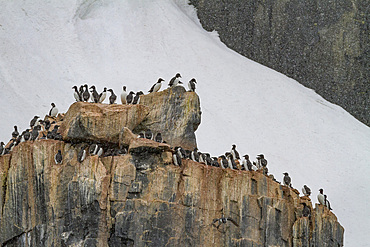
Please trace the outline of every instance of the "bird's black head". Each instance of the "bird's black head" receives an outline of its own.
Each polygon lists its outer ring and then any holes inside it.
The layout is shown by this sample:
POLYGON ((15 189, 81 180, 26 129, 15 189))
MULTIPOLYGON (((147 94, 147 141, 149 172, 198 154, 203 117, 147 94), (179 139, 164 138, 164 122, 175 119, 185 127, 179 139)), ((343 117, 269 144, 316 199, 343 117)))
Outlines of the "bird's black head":
POLYGON ((234 145, 233 143, 232 148, 235 149, 236 147, 235 143, 234 145))
POLYGON ((106 90, 110 92, 113 93, 113 90, 111 89, 106 90))
POLYGON ((264 156, 265 155, 262 154, 258 155, 260 158, 264 158, 264 156))
POLYGON ((143 95, 145 94, 141 91, 140 91, 135 94, 137 95, 143 95))
POLYGON ((132 91, 131 90, 129 94, 136 94, 132 91))
POLYGON ((17 126, 14 126, 14 129, 17 130, 17 126))
POLYGON ((177 73, 176 76, 176 78, 180 78, 178 77, 182 78, 181 77, 180 73, 177 73))
POLYGON ((2 145, 3 147, 4 143, 5 142, 1 142, 0 145, 2 145))
POLYGON ((126 86, 123 86, 123 91, 126 91, 126 86))
POLYGON ((53 103, 50 104, 52 105, 50 106, 55 107, 55 104, 53 103))
POLYGON ((249 154, 248 156, 247 154, 243 156, 244 158, 249 159, 249 154))
POLYGON ((159 78, 158 81, 158 83, 160 83, 165 80, 161 78, 159 78))
POLYGON ((307 206, 305 202, 300 203, 305 206, 307 206))
POLYGON ((287 175, 289 174, 286 172, 282 174, 287 175))
POLYGON ((319 189, 319 192, 322 194, 323 193, 323 189, 319 189))
POLYGON ((77 86, 74 86, 71 88, 77 90, 77 86))
POLYGON ((192 78, 191 81, 195 83, 197 83, 196 79, 194 78, 192 78))
POLYGON ((95 86, 93 85, 89 88, 91 89, 95 89, 95 86))
POLYGON ((106 92, 107 90, 107 88, 105 86, 103 91, 106 92))
POLYGON ((39 116, 34 116, 34 120, 35 119, 39 118, 39 116))
POLYGON ((58 150, 58 153, 61 154, 61 150, 58 150))
POLYGON ((88 85, 86 84, 83 86, 87 89, 88 89, 88 85))

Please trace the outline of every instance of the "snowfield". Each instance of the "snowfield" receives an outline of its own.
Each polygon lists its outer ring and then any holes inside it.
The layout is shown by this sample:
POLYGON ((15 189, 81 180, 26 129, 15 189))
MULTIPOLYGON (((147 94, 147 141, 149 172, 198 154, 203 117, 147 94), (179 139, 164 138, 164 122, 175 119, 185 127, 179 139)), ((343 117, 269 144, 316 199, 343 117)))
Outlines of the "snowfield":
POLYGON ((289 172, 294 187, 300 191, 304 183, 314 191, 311 197, 315 204, 318 191, 322 187, 330 200, 334 212, 345 229, 345 246, 368 246, 368 241, 365 237, 370 231, 370 191, 370 128, 361 123, 340 107, 328 102, 314 92, 288 77, 250 60, 227 48, 219 39, 216 32, 207 32, 202 28, 196 15, 196 10, 184 0, 146 0, 126 1, 112 0, 98 1, 94 0, 28 1, 0 1, 0 140, 6 142, 10 139, 13 125, 18 125, 20 132, 26 128, 34 115, 43 116, 49 112, 51 102, 55 103, 61 112, 66 112, 74 100, 72 86, 83 84, 95 85, 100 93, 104 87, 113 88, 118 96, 124 84, 129 90, 147 92, 160 76, 166 80, 165 85, 179 71, 182 76, 182 81, 186 84, 193 76, 198 82, 196 91, 201 98, 202 122, 196 134, 199 149, 216 156, 230 150, 232 144, 236 144, 241 155, 249 154, 253 161, 257 154, 263 153, 268 161, 269 172, 282 182, 283 172, 289 172))

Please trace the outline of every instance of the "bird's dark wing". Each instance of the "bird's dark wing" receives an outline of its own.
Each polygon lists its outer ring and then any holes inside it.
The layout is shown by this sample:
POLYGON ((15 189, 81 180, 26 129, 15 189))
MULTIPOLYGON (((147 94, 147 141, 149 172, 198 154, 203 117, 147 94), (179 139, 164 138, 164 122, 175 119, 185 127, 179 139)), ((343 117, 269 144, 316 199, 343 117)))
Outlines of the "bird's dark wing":
POLYGON ((213 219, 213 224, 219 221, 219 219, 213 219))
POLYGON ((156 84, 154 84, 148 92, 153 92, 154 88, 156 84))
POLYGON ((232 222, 235 226, 239 227, 238 223, 231 218, 227 218, 227 220, 232 222))

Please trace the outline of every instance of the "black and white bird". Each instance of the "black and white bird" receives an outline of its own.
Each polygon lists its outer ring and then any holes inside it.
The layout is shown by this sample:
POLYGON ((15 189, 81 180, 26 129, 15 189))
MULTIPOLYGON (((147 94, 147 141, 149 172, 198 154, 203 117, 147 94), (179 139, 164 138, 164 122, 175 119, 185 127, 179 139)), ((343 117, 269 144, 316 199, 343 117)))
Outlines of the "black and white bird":
POLYGON ((83 101, 83 95, 84 89, 84 85, 80 85, 79 90, 79 94, 81 98, 81 101, 83 101))
POLYGON ((180 156, 179 156, 177 152, 176 152, 172 154, 173 158, 174 165, 179 166, 183 165, 182 164, 182 160, 180 156))
POLYGON ((194 149, 191 153, 191 157, 190 155, 191 160, 196 161, 194 162, 199 162, 200 158, 199 155, 198 150, 199 149, 195 148, 194 149))
POLYGON ((24 141, 26 141, 30 140, 31 136, 31 135, 30 131, 29 133, 30 129, 26 129, 24 135, 23 133, 23 137, 24 141))
POLYGON ((333 210, 332 209, 330 205, 330 203, 327 198, 327 195, 324 195, 324 199, 325 205, 329 210, 333 210))
POLYGON ((102 156, 104 152, 103 147, 102 147, 98 145, 98 150, 96 154, 97 156, 98 154, 98 157, 102 156))
POLYGON ((304 206, 303 207, 302 213, 303 217, 307 217, 311 216, 311 211, 309 207, 307 206, 305 202, 300 203, 304 206))
POLYGON ((242 166, 244 170, 248 170, 250 171, 254 170, 252 168, 252 164, 250 160, 249 159, 249 155, 245 155, 243 156, 244 158, 242 162, 242 166))
POLYGON ((311 194, 311 189, 306 185, 305 184, 302 188, 302 192, 304 195, 305 196, 310 196, 311 194))
POLYGON ((145 131, 145 138, 148 139, 152 139, 153 135, 151 130, 149 129, 145 131))
POLYGON ((41 127, 39 124, 38 126, 34 126, 33 130, 32 128, 31 136, 30 140, 33 141, 37 140, 38 136, 39 136, 39 132, 41 128, 41 127))
POLYGON ((114 94, 113 89, 108 89, 107 91, 111 92, 111 94, 109 98, 109 102, 110 104, 114 104, 116 100, 117 96, 114 94))
POLYGON ((54 158, 55 158, 55 163, 57 164, 61 164, 63 159, 63 157, 61 153, 61 150, 58 150, 58 151, 54 158))
POLYGON ((319 195, 318 193, 317 198, 320 204, 325 206, 326 205, 325 201, 325 197, 323 193, 323 189, 320 189, 319 191, 319 195))
POLYGON ((220 167, 220 165, 218 161, 218 158, 216 157, 212 157, 212 166, 216 167, 220 167))
POLYGON ((82 96, 83 101, 88 102, 89 98, 90 98, 90 94, 88 90, 88 86, 86 83, 84 86, 85 90, 83 91, 82 96))
POLYGON ((107 89, 108 88, 104 87, 103 92, 99 94, 99 103, 103 103, 104 99, 105 100, 107 93, 107 89))
POLYGON ((218 158, 220 158, 220 164, 221 168, 225 169, 226 168, 228 167, 228 161, 225 156, 226 155, 222 155, 218 158))
POLYGON ((160 90, 162 83, 162 81, 165 81, 161 78, 159 78, 157 82, 157 83, 154 84, 148 92, 150 93, 154 92, 158 92, 160 90))
POLYGON ((126 98, 127 98, 128 95, 126 91, 126 86, 123 86, 123 91, 122 91, 120 96, 121 98, 121 102, 122 104, 126 104, 127 102, 126 98))
POLYGON ((259 154, 258 157, 260 158, 257 158, 262 169, 263 168, 267 167, 267 160, 265 159, 263 154, 259 154))
POLYGON ((161 133, 157 133, 155 137, 155 141, 161 143, 162 143, 163 139, 162 138, 161 133))
POLYGON ((131 104, 133 102, 134 96, 135 93, 133 91, 129 91, 131 92, 127 95, 126 100, 127 104, 131 104))
POLYGON ((93 103, 98 103, 99 101, 99 97, 100 99, 98 92, 97 93, 96 88, 94 85, 90 87, 91 91, 89 92, 91 92, 92 100, 93 103))
POLYGON ((179 157, 181 157, 183 159, 187 158, 187 156, 185 150, 181 147, 175 147, 175 151, 178 153, 179 157))
POLYGON ((89 148, 89 154, 92 155, 96 155, 98 153, 99 149, 99 145, 97 144, 91 144, 89 148))
POLYGON ((77 158, 78 162, 81 162, 79 163, 83 162, 86 157, 86 147, 89 145, 84 145, 84 147, 83 145, 77 155, 77 158))
POLYGON ((284 174, 283 180, 284 184, 285 185, 291 187, 291 178, 290 178, 288 173, 286 172, 282 174, 284 174))
POLYGON ((14 131, 12 132, 12 136, 13 138, 17 138, 19 134, 18 129, 17 131, 17 126, 14 126, 14 131))
POLYGON ((196 78, 192 78, 188 83, 188 87, 190 92, 195 92, 196 87, 196 83, 197 83, 195 79, 196 78))
POLYGON ((44 126, 45 130, 49 131, 48 130, 50 129, 51 125, 50 121, 49 120, 45 120, 44 122, 44 126))
POLYGON ((235 161, 232 154, 228 152, 224 155, 226 155, 228 162, 228 167, 231 169, 236 170, 238 169, 235 161))
POLYGON ((236 221, 229 217, 225 217, 223 213, 223 209, 222 211, 222 215, 221 218, 213 219, 212 225, 214 226, 218 229, 222 224, 226 224, 229 221, 233 223, 236 227, 239 227, 238 223, 236 221), (215 223, 219 223, 218 224, 216 227, 215 223))
POLYGON ((170 81, 168 85, 170 87, 174 87, 178 85, 179 83, 179 81, 181 77, 180 73, 177 73, 170 81))
POLYGON ((234 161, 236 159, 240 159, 240 156, 237 150, 236 151, 236 146, 234 143, 232 146, 231 153, 233 157, 234 161))
POLYGON ((3 155, 5 147, 4 149, 4 146, 5 145, 4 142, 1 142, 0 145, 0 155, 3 155))
POLYGON ((40 116, 34 116, 34 117, 30 122, 30 127, 33 128, 37 121, 39 117, 40 116))
POLYGON ((141 91, 137 92, 132 102, 132 104, 139 104, 140 100, 140 95, 141 95, 145 94, 141 91))
POLYGON ((140 132, 138 136, 136 137, 139 138, 145 138, 145 133, 144 132, 140 132))
POLYGON ((82 100, 82 98, 78 90, 77 86, 73 86, 72 89, 74 89, 74 97, 77 102, 83 101, 82 100))
POLYGON ((56 117, 58 113, 58 109, 54 103, 51 103, 52 108, 50 109, 49 114, 50 117, 56 117))

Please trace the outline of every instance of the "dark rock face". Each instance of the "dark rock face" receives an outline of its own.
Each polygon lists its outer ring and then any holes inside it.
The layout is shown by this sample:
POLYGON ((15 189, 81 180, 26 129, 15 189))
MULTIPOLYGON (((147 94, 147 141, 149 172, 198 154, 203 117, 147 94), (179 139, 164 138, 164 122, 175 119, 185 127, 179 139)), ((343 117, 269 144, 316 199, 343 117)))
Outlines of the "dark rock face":
POLYGON ((363 0, 355 1, 346 0, 332 1, 309 0, 305 1, 291 0, 269 0, 265 1, 237 0, 226 1, 220 0, 209 1, 199 0, 190 1, 198 10, 198 15, 204 28, 209 31, 217 30, 222 41, 230 48, 249 58, 274 69, 295 79, 304 85, 314 90, 328 100, 341 106, 365 124, 370 125, 370 85, 368 81, 369 75, 369 41, 368 2, 363 0))

